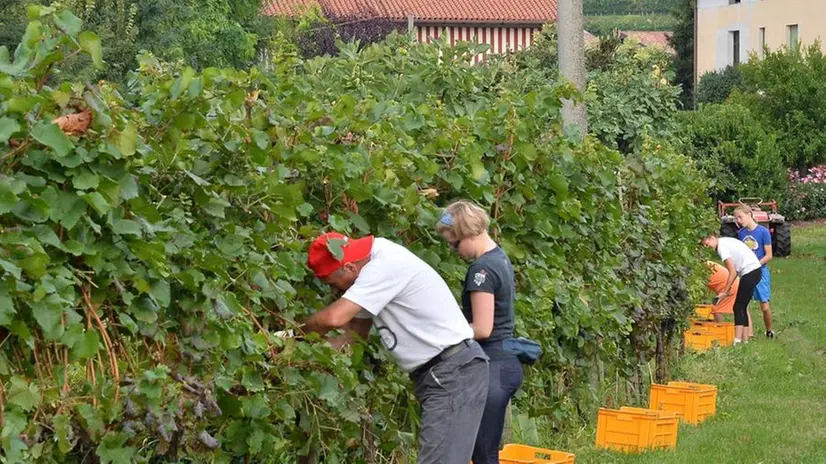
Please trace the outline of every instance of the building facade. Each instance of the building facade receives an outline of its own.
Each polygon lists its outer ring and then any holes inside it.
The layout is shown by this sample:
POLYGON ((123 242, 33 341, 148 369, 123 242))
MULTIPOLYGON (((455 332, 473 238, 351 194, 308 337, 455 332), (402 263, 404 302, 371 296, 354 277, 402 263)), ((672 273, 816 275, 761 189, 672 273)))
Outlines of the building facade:
POLYGON ((335 18, 378 17, 396 22, 402 30, 409 28, 417 41, 428 42, 442 38, 452 45, 461 41, 474 42, 488 45, 488 51, 475 57, 475 61, 483 61, 486 54, 500 54, 528 48, 534 42, 534 35, 541 31, 543 24, 555 22, 557 13, 556 0, 418 0, 272 0, 264 9, 264 14, 289 16, 300 12, 301 8, 315 5, 329 18, 335 22, 335 18))
POLYGON ((826 0, 697 0, 695 42, 695 83, 705 73, 718 70, 747 61, 750 53, 763 54, 764 47, 774 50, 784 45, 810 44, 826 36, 826 0))
POLYGON ((414 36, 418 42, 428 42, 444 37, 452 46, 461 41, 489 45, 486 52, 473 58, 475 62, 483 61, 486 54, 502 54, 524 49, 533 44, 535 34, 541 32, 541 25, 537 24, 515 25, 467 25, 444 23, 440 24, 433 24, 415 25, 414 36))

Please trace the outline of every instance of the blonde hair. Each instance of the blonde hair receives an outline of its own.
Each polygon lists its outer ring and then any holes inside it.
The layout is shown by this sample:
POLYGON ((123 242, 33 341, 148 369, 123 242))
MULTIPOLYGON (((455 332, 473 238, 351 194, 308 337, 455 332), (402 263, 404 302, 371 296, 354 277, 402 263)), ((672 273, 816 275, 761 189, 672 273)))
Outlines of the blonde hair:
POLYGON ((436 228, 437 232, 443 235, 448 234, 456 240, 462 240, 466 238, 477 236, 487 231, 490 224, 490 218, 485 210, 472 202, 463 200, 459 200, 450 204, 445 210, 442 217, 437 224, 436 228))
POLYGON ((752 210, 748 205, 742 204, 735 208, 734 213, 740 212, 741 213, 751 216, 753 211, 752 210))

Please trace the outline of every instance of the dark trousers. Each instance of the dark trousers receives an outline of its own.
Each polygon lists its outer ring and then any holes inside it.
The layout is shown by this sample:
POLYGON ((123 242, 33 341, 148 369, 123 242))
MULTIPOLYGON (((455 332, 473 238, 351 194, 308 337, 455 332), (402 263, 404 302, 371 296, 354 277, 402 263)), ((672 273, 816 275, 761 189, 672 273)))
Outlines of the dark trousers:
POLYGON ((759 268, 740 277, 740 281, 733 309, 735 322, 735 326, 749 326, 748 319, 748 306, 754 293, 754 290, 762 278, 762 270, 759 268))
POLYGON ((482 417, 473 452, 473 464, 499 464, 499 452, 507 406, 510 400, 521 385, 523 378, 523 372, 521 362, 514 356, 509 356, 503 359, 497 359, 491 354, 490 369, 490 376, 488 393, 482 417))
POLYGON ((414 375, 415 395, 421 406, 421 416, 419 434, 418 464, 467 464, 470 460, 483 412, 488 391, 489 379, 488 357, 476 342, 471 342, 469 347, 423 372, 414 375))

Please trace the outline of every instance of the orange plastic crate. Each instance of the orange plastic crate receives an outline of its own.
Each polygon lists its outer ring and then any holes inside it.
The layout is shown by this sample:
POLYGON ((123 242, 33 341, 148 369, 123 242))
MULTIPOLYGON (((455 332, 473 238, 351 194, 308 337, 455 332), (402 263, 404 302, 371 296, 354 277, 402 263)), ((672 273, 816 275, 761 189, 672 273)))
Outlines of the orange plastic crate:
POLYGON ((712 305, 695 305, 695 315, 698 320, 706 321, 713 320, 712 305))
POLYGON ((714 415, 716 411, 717 386, 711 385, 671 381, 666 385, 652 384, 649 396, 649 408, 680 413, 680 418, 683 422, 696 425, 714 415))
POLYGON ((600 408, 598 417, 596 446, 628 452, 638 452, 649 449, 676 447, 679 421, 677 413, 638 408, 623 407, 618 410, 604 408, 600 408))
POLYGON ((515 444, 506 444, 499 454, 499 460, 500 464, 574 464, 575 460, 575 455, 570 453, 533 447, 525 445, 515 444))
POLYGON ((692 322, 692 329, 702 329, 709 333, 719 337, 725 339, 728 344, 729 340, 733 344, 734 336, 734 322, 720 322, 698 321, 692 322))
POLYGON ((707 330, 711 333, 719 337, 724 339, 727 344, 733 344, 735 331, 734 322, 696 322, 692 325, 695 327, 701 327, 707 330))
POLYGON ((716 345, 721 346, 719 338, 707 333, 699 331, 687 330, 684 335, 685 346, 695 351, 705 351, 711 349, 716 345))
POLYGON ((734 327, 733 323, 727 322, 693 322, 691 327, 686 331, 684 335, 686 346, 698 351, 703 351, 712 348, 715 344, 721 346, 728 346, 733 345, 734 339, 734 327))

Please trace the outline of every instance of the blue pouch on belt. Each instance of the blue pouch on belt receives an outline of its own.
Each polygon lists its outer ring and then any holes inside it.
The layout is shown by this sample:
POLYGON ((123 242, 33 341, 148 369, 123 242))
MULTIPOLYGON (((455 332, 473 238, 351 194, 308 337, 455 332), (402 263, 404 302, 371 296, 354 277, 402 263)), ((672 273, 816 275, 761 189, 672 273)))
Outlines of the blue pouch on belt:
POLYGON ((503 349, 507 352, 517 356, 521 363, 531 365, 535 363, 541 356, 543 352, 538 342, 522 337, 512 338, 503 340, 503 349))

